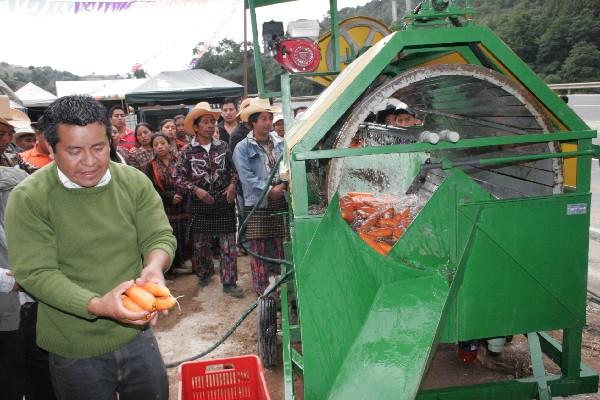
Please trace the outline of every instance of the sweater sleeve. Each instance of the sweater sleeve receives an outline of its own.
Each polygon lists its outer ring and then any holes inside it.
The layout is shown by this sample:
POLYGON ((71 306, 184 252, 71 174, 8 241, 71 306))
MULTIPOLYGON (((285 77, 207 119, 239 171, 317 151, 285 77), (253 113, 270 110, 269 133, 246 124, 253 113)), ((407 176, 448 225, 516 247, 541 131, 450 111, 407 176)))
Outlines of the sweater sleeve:
POLYGON ((158 249, 164 250, 169 256, 172 263, 177 243, 166 215, 160 198, 149 179, 141 179, 141 186, 137 194, 135 221, 138 237, 138 243, 145 260, 151 251, 158 249))
POLYGON ((42 214, 42 205, 37 204, 24 192, 16 188, 9 197, 5 215, 5 223, 9 248, 9 258, 16 281, 30 294, 38 300, 62 311, 90 320, 97 318, 88 313, 87 306, 91 299, 100 295, 78 285, 71 280, 60 270, 57 258, 57 246, 55 235, 47 217, 42 214))

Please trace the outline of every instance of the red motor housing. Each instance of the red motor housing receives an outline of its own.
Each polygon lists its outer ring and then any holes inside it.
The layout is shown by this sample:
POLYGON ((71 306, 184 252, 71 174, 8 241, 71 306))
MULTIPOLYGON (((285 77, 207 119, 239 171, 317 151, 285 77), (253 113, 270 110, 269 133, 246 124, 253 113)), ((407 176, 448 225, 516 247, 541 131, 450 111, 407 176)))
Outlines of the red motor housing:
POLYGON ((277 62, 281 64, 283 68, 290 72, 314 72, 318 67, 321 60, 320 48, 316 42, 307 38, 295 38, 291 39, 284 39, 279 42, 276 55, 277 62))

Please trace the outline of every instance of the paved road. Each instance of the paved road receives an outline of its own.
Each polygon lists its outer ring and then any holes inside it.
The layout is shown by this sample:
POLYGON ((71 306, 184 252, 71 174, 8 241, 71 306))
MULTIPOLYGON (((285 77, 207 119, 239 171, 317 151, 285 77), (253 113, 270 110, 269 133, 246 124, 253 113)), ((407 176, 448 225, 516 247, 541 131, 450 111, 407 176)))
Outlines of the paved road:
POLYGON ((589 255, 588 288, 596 293, 600 293, 600 167, 597 160, 593 160, 592 167, 591 192, 592 192, 591 209, 590 234, 589 255))
MULTIPOLYGON (((592 94, 576 94, 574 95, 569 95, 569 106, 593 129, 600 130, 600 95, 592 94)), ((593 139, 595 144, 600 144, 600 138, 593 139)))

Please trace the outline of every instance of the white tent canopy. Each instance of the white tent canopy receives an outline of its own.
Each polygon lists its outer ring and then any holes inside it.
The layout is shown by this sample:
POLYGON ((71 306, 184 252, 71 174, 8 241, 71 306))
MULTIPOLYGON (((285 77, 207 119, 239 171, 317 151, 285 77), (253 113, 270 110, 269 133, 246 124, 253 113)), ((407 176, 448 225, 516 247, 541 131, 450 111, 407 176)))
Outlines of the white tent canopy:
POLYGON ((88 95, 98 100, 123 100, 126 94, 131 92, 137 87, 146 82, 146 79, 115 79, 113 80, 101 80, 79 81, 56 81, 57 96, 60 97, 70 95, 88 95))
POLYGON ((26 107, 46 107, 52 103, 57 97, 53 94, 30 82, 25 85, 14 93, 19 97, 26 107))

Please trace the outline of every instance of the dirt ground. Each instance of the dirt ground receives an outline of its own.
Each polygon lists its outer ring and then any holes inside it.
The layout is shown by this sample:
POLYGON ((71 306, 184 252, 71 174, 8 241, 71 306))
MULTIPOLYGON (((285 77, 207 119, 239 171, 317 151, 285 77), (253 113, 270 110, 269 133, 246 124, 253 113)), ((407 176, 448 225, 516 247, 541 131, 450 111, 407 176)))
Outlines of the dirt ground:
MULTIPOLYGON (((227 330, 256 299, 256 295, 251 291, 251 277, 248 257, 239 257, 238 262, 239 276, 238 285, 244 289, 245 295, 244 299, 236 299, 222 293, 221 285, 216 274, 210 285, 204 288, 198 288, 196 279, 193 275, 181 276, 166 283, 175 296, 180 296, 181 312, 172 312, 167 316, 162 317, 155 329, 161 352, 167 364, 193 356, 205 350, 223 335, 227 330)), ((456 356, 455 347, 450 345, 443 345, 439 347, 423 384, 424 388, 443 387, 493 381, 531 375, 526 338, 517 335, 512 343, 506 346, 506 352, 499 358, 491 358, 481 351, 476 362, 469 364, 462 364, 456 356)), ((210 359, 257 353, 256 312, 253 312, 227 341, 205 358, 210 359)), ((590 302, 587 311, 588 323, 584 332, 582 355, 585 363, 596 371, 600 371, 600 306, 590 302)), ((283 399, 283 369, 279 366, 264 371, 272 400, 283 399)), ((178 387, 177 368, 168 369, 170 386, 170 400, 178 399, 178 387)), ((570 399, 600 400, 600 394, 572 396, 570 399)), ((550 360, 546 360, 546 371, 557 372, 558 368, 550 360)), ((552 334, 560 339, 560 331, 552 334)))

